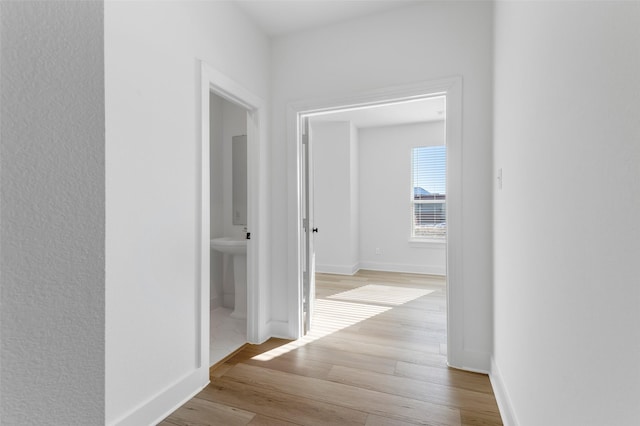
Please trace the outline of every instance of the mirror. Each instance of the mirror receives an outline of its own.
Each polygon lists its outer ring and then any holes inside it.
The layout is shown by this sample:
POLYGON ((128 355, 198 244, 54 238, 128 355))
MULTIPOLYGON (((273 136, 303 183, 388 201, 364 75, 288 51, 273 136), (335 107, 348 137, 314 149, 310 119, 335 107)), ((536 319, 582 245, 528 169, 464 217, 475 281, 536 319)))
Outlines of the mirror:
POLYGON ((247 225, 247 139, 246 135, 232 137, 232 216, 234 225, 247 225))

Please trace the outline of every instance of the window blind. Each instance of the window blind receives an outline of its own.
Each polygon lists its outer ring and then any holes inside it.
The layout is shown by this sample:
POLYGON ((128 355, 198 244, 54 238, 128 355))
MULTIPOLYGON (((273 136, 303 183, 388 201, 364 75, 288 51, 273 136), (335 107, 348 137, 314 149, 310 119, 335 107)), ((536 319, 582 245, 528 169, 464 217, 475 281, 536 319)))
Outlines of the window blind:
POLYGON ((412 237, 441 240, 446 238, 446 146, 441 145, 437 146, 416 147, 412 149, 412 195, 411 206, 412 228, 412 237))

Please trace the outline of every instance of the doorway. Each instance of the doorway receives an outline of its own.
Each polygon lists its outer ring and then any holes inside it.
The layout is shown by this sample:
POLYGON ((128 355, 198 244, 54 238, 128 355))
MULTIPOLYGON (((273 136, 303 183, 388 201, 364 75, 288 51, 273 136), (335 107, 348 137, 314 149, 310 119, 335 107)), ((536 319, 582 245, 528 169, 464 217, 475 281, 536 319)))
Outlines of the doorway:
MULTIPOLYGON (((230 78, 202 62, 200 91, 201 97, 201 177, 201 205, 199 234, 200 272, 199 310, 196 316, 200 341, 198 364, 210 366, 211 346, 224 346, 223 342, 211 341, 211 308, 234 304, 236 295, 232 280, 237 275, 232 258, 220 254, 216 264, 212 264, 212 218, 222 219, 223 225, 213 229, 216 233, 225 227, 225 220, 229 222, 230 236, 240 239, 249 232, 251 240, 246 240, 246 296, 240 296, 246 299, 246 324, 234 334, 244 337, 244 342, 257 343, 265 340, 267 331, 264 301, 265 287, 269 284, 264 281, 266 265, 261 260, 266 252, 266 238, 262 238, 261 231, 267 228, 260 212, 265 209, 265 198, 259 194, 264 193, 261 176, 266 170, 263 164, 262 145, 266 139, 265 128, 261 123, 265 114, 265 104, 263 100, 230 78), (216 156, 212 162, 211 136, 219 130, 214 128, 214 123, 224 117, 211 118, 213 96, 227 103, 229 111, 234 110, 235 124, 228 129, 230 138, 228 150, 231 161, 233 156, 233 136, 245 139, 244 155, 246 163, 246 225, 233 224, 234 210, 232 201, 234 192, 231 184, 219 206, 212 209, 212 178, 221 178, 215 171, 225 173, 216 156), (227 302, 224 299, 225 285, 213 288, 211 280, 212 265, 220 270, 222 280, 226 281, 227 302), (225 268, 228 273, 225 279, 225 268)), ((233 170, 228 170, 226 174, 229 178, 233 170)), ((222 135, 226 133, 222 124, 222 135)), ((221 151, 224 160, 224 147, 221 151)))
POLYGON ((448 362, 452 365, 456 365, 456 359, 462 352, 462 310, 460 262, 461 234, 461 80, 457 77, 416 85, 384 90, 340 100, 312 101, 290 105, 289 112, 291 118, 290 123, 294 123, 295 127, 290 129, 290 134, 299 135, 294 139, 290 139, 290 148, 296 153, 298 185, 297 204, 296 208, 289 211, 293 220, 289 220, 297 226, 296 232, 298 244, 298 261, 293 266, 290 273, 298 278, 290 291, 298 296, 295 301, 295 306, 290 307, 296 336, 301 337, 309 327, 311 311, 308 300, 312 300, 315 268, 315 255, 313 247, 314 232, 316 228, 320 236, 323 229, 312 221, 313 210, 309 211, 309 198, 313 199, 313 186, 308 184, 309 164, 313 165, 313 161, 307 158, 313 149, 313 142, 305 145, 305 139, 309 133, 312 141, 314 133, 313 123, 308 131, 304 122, 315 118, 348 111, 379 108, 383 105, 396 104, 408 104, 436 97, 446 98, 446 105, 443 113, 447 118, 444 131, 447 148, 447 207, 446 220, 447 232, 446 257, 444 271, 447 277, 447 293, 448 319, 447 324, 448 362))
POLYGON ((210 339, 209 365, 219 362, 243 346, 247 341, 247 279, 247 255, 246 251, 248 227, 247 202, 247 110, 242 107, 211 92, 210 97, 210 231, 211 246, 210 257, 210 339))

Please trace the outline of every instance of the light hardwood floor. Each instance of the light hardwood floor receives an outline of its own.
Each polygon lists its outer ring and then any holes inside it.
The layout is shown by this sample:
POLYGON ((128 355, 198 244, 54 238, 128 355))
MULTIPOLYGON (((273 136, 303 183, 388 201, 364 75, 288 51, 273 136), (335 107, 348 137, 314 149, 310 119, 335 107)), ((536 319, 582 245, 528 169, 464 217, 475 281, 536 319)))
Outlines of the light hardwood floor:
POLYGON ((494 395, 487 376, 448 368, 446 364, 446 303, 444 278, 412 274, 361 271, 353 276, 318 274, 316 279, 317 293, 313 331, 302 339, 295 341, 272 339, 261 345, 249 345, 222 364, 213 367, 210 385, 163 421, 160 426, 235 425, 448 425, 490 426, 502 424, 494 395))

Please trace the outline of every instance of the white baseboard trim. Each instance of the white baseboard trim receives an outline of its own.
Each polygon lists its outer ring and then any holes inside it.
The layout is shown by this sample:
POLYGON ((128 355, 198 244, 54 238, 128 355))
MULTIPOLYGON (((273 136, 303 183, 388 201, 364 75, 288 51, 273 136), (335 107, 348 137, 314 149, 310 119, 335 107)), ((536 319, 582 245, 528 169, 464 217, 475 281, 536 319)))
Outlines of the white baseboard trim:
POLYGON ((420 265, 400 264, 377 262, 360 262, 360 269, 380 271, 397 272, 424 274, 446 276, 446 266, 432 265, 420 265))
POLYGON ((359 264, 357 263, 353 265, 336 265, 316 264, 316 269, 314 270, 318 273, 323 273, 343 275, 352 275, 356 273, 360 268, 359 264))
POLYGON ((202 367, 184 376, 154 396, 148 399, 114 421, 108 423, 109 426, 127 426, 156 425, 187 401, 192 398, 209 384, 209 367, 202 367))
POLYGON ((508 392, 504 383, 498 367, 493 357, 491 357, 491 372, 489 376, 491 382, 503 423, 506 426, 518 426, 518 422, 513 410, 513 406, 509 397, 508 392))

